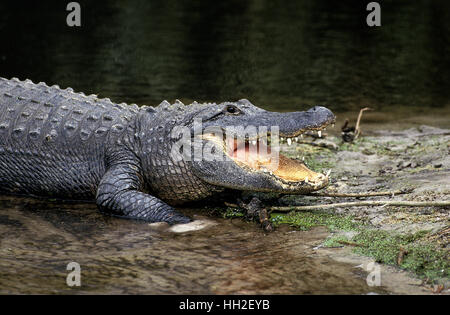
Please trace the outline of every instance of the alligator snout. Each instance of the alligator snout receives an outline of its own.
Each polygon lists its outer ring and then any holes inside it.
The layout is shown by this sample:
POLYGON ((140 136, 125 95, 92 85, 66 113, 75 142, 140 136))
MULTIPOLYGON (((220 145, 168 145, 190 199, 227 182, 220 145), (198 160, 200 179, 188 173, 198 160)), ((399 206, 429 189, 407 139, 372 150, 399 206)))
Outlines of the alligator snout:
POLYGON ((309 111, 314 112, 318 112, 323 113, 327 115, 331 115, 334 116, 332 112, 327 108, 323 106, 315 106, 308 110, 309 111))
POLYGON ((280 127, 279 131, 281 136, 286 137, 290 137, 297 136, 304 132, 308 130, 318 130, 322 129, 335 121, 335 117, 333 113, 327 108, 322 106, 316 106, 308 110, 301 112, 279 113, 273 114, 276 118, 272 120, 280 127))
POLYGON ((319 120, 328 122, 334 120, 335 118, 334 114, 327 108, 323 106, 315 106, 305 112, 310 113, 315 117, 315 118, 319 120))

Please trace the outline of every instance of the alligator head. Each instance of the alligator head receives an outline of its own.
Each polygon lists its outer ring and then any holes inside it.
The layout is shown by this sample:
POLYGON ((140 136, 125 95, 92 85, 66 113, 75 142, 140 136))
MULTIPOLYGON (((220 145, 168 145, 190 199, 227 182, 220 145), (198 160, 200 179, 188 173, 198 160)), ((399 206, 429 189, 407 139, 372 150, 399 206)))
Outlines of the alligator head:
MULTIPOLYGON (((157 137, 165 141, 163 156, 171 156, 169 163, 173 167, 179 167, 182 176, 173 175, 172 185, 176 185, 185 178, 191 176, 196 178, 196 183, 200 182, 218 189, 225 188, 244 190, 297 194, 306 193, 323 188, 328 184, 328 176, 308 169, 303 162, 283 156, 278 150, 279 138, 286 138, 288 142, 308 131, 319 131, 335 121, 333 113, 325 107, 316 106, 306 111, 285 113, 271 112, 256 107, 247 100, 241 100, 236 102, 201 104, 195 103, 186 106, 179 103, 171 104, 164 102, 155 109, 160 115, 154 115, 153 123, 159 123, 161 131, 157 137), (174 159, 174 154, 179 156, 174 159)), ((191 184, 181 183, 174 191, 180 192, 191 184)), ((148 150, 155 152, 155 145, 148 150)), ((172 176, 169 171, 165 176, 172 176)), ((153 174, 151 180, 156 181, 153 174)), ((148 162, 148 168, 153 167, 148 162)), ((148 172, 155 173, 154 169, 148 172)))

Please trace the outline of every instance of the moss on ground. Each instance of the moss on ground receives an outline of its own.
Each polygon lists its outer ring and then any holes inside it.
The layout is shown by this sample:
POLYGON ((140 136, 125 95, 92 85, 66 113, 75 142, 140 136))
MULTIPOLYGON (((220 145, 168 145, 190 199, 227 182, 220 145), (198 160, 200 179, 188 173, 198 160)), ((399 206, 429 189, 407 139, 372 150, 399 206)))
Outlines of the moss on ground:
POLYGON ((450 278, 449 252, 443 249, 438 248, 434 245, 428 242, 424 241, 424 237, 428 235, 428 231, 422 231, 412 234, 402 234, 370 228, 362 223, 355 221, 352 216, 335 215, 331 213, 302 211, 303 212, 292 212, 287 214, 273 213, 271 218, 274 225, 287 224, 298 230, 308 230, 317 226, 325 226, 331 231, 354 231, 358 233, 352 238, 345 235, 339 235, 328 238, 323 244, 323 246, 330 247, 341 247, 347 245, 352 245, 353 252, 362 255, 374 258, 375 261, 391 265, 395 265, 403 269, 413 272, 420 277, 432 281, 439 281, 439 279, 450 278))
POLYGON ((307 156, 304 161, 306 166, 312 170, 316 172, 323 173, 335 167, 335 162, 334 164, 331 160, 321 159, 320 159, 316 157, 307 156))
POLYGON ((223 218, 231 219, 234 218, 240 218, 245 216, 244 210, 243 210, 239 208, 234 208, 228 207, 224 213, 223 211, 223 218))
POLYGON ((426 231, 422 231, 412 234, 401 234, 378 230, 369 229, 371 230, 363 230, 352 239, 354 243, 361 245, 354 248, 354 252, 363 255, 374 258, 378 262, 398 266, 403 269, 414 272, 419 276, 432 280, 450 277, 449 252, 420 240, 428 233, 426 231))
POLYGON ((331 231, 339 231, 337 230, 349 231, 358 229, 362 224, 357 222, 350 216, 341 216, 323 212, 314 211, 304 211, 300 212, 292 212, 285 214, 279 213, 275 213, 270 216, 275 227, 281 224, 287 224, 299 230, 307 230, 317 226, 325 226, 331 231))
POLYGON ((328 247, 332 248, 339 247, 343 247, 343 244, 350 241, 350 239, 348 236, 344 235, 336 235, 338 236, 333 236, 326 239, 323 244, 324 247, 328 247))

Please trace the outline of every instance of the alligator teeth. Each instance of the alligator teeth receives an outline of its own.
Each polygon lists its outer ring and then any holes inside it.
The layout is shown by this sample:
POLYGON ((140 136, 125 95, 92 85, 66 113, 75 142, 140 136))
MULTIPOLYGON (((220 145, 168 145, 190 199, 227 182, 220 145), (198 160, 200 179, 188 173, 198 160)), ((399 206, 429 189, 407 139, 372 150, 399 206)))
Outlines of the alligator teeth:
POLYGON ((303 155, 302 157, 302 161, 305 161, 305 157, 303 155))
POLYGON ((287 139, 287 143, 289 146, 293 143, 292 142, 291 138, 289 138, 287 139))
POLYGON ((336 127, 335 126, 334 122, 332 125, 332 128, 336 127))
POLYGON ((305 178, 305 183, 308 183, 309 181, 308 177, 305 178))
POLYGON ((303 138, 303 134, 300 134, 300 137, 303 138))
POLYGON ((321 130, 319 130, 318 133, 318 137, 321 137, 321 130))
POLYGON ((326 174, 326 177, 330 177, 329 176, 331 172, 331 169, 329 169, 326 174))
POLYGON ((295 137, 294 139, 297 143, 299 139, 298 138, 298 137, 295 137))

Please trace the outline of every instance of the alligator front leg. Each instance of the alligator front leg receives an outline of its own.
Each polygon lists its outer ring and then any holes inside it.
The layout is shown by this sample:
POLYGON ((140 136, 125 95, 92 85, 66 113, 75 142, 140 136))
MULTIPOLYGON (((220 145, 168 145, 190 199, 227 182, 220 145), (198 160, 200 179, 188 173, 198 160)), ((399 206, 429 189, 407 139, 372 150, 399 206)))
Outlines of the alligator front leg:
POLYGON ((172 207, 155 197, 140 191, 142 184, 142 179, 137 170, 137 166, 128 162, 111 165, 101 180, 97 191, 96 202, 102 212, 116 216, 133 219, 144 220, 150 222, 166 222, 170 224, 187 223, 191 221, 189 218, 175 211, 172 207))

